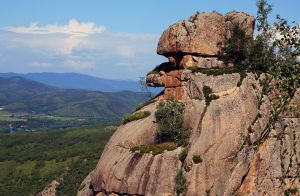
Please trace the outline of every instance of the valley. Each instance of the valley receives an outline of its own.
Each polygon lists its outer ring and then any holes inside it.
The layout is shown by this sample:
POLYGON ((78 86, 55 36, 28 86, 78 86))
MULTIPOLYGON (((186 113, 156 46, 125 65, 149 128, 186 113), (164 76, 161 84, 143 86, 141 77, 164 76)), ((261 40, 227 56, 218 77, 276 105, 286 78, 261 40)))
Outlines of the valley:
POLYGON ((46 85, 35 81, 20 77, 12 77, 8 78, 0 78, 0 132, 8 132, 12 128, 21 131, 52 130, 50 129, 63 129, 73 127, 84 127, 99 123, 111 123, 120 122, 121 118, 124 114, 129 113, 140 103, 148 99, 150 94, 143 92, 133 92, 129 91, 109 92, 94 91, 74 89, 63 89, 46 85))

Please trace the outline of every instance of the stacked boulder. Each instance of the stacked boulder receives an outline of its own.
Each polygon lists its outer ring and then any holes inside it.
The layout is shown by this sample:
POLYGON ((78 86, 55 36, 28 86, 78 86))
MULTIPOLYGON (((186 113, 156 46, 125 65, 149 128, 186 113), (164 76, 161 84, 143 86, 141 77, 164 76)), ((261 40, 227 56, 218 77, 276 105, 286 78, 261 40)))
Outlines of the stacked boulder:
POLYGON ((160 65, 147 75, 147 81, 149 86, 156 87, 165 87, 165 92, 164 97, 174 96, 177 99, 181 99, 182 95, 181 80, 182 70, 193 67, 204 68, 225 67, 232 66, 225 63, 219 59, 224 42, 231 36, 231 30, 236 23, 245 33, 247 37, 252 37, 253 35, 255 21, 254 17, 242 12, 230 12, 224 16, 216 12, 211 13, 198 13, 192 16, 187 20, 183 20, 170 26, 166 31, 164 31, 159 41, 157 49, 157 53, 168 58, 169 62, 160 65))

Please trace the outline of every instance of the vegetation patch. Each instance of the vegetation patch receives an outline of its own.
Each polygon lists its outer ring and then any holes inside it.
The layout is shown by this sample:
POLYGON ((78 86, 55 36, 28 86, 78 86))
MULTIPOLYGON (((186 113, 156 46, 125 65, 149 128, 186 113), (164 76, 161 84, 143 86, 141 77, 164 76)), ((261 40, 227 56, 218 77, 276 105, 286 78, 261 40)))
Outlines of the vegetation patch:
POLYGON ((194 23, 197 18, 198 15, 200 14, 198 10, 195 15, 191 16, 188 20, 190 22, 194 23))
POLYGON ((175 179, 176 185, 176 193, 179 195, 183 193, 184 193, 185 189, 186 178, 185 180, 185 178, 182 170, 180 170, 175 179))
POLYGON ((142 112, 137 112, 130 114, 126 114, 123 118, 123 124, 125 124, 129 122, 145 118, 151 115, 151 112, 147 111, 140 111, 142 112))
POLYGON ((195 164, 201 163, 202 161, 202 159, 200 155, 193 155, 192 159, 195 164))
POLYGON ((211 189, 209 189, 204 192, 206 192, 206 196, 210 196, 211 192, 211 189))
POLYGON ((284 196, 288 196, 295 195, 298 193, 298 189, 296 188, 290 188, 284 191, 284 196))
POLYGON ((153 103, 157 101, 155 99, 151 99, 151 100, 146 101, 137 106, 134 111, 135 112, 143 108, 144 107, 153 103))
POLYGON ((156 120, 159 128, 157 138, 157 143, 172 142, 173 142, 179 145, 187 145, 188 140, 189 136, 188 130, 183 127, 184 118, 183 116, 184 112, 184 108, 183 104, 178 102, 172 98, 170 98, 166 101, 160 101, 158 105, 157 106, 157 110, 155 113, 156 120))
POLYGON ((148 71, 147 76, 151 74, 158 74, 160 72, 156 70, 153 70, 149 72, 148 71))
POLYGON ((219 96, 218 96, 214 94, 211 93, 213 93, 212 89, 208 86, 204 85, 206 86, 203 86, 203 92, 205 99, 206 104, 207 106, 209 105, 211 101, 218 99, 219 99, 219 96))
POLYGON ((177 145, 175 143, 171 142, 164 142, 166 143, 154 144, 143 145, 135 147, 134 147, 130 150, 133 152, 137 152, 137 151, 141 153, 152 153, 153 155, 157 155, 163 153, 165 151, 171 151, 176 149, 177 147, 177 145))
POLYGON ((227 74, 239 73, 245 70, 244 69, 244 68, 239 66, 236 66, 232 67, 222 67, 206 68, 190 67, 191 68, 187 68, 193 72, 191 73, 202 73, 209 76, 211 75, 215 76, 227 74))
POLYGON ((79 188, 78 189, 80 192, 85 186, 85 184, 81 184, 79 188))
MULTIPOLYGON (((171 98, 166 101, 160 101, 158 105, 157 104, 157 109, 155 113, 156 120, 158 124, 158 128, 159 128, 155 144, 150 144, 133 147, 131 150, 133 152, 139 151, 141 153, 150 153, 150 151, 153 155, 162 154, 165 150, 170 151, 175 149, 179 146, 186 146, 188 142, 189 134, 187 129, 183 128, 183 123, 184 119, 183 118, 184 108, 183 104, 178 102, 173 99, 175 98, 171 98)), ((131 119, 135 120, 135 117, 130 117, 130 121, 131 119)), ((137 114, 138 112, 133 114, 137 114)), ((141 118, 136 118, 139 119, 141 118)))
POLYGON ((237 82, 237 87, 240 87, 241 86, 244 79, 244 77, 245 79, 247 75, 247 71, 245 70, 243 71, 241 71, 240 74, 240 79, 238 83, 237 82))
POLYGON ((182 162, 184 162, 187 156, 188 152, 188 148, 186 146, 181 152, 179 155, 179 160, 182 162))
POLYGON ((213 76, 217 76, 227 74, 239 73, 240 75, 240 79, 237 85, 238 87, 241 86, 243 80, 247 75, 247 73, 255 73, 259 74, 263 73, 259 70, 258 70, 247 68, 240 66, 235 66, 231 67, 227 67, 203 68, 193 67, 187 68, 193 72, 191 73, 202 73, 208 76, 213 75, 213 76))
POLYGON ((248 49, 250 45, 250 43, 252 39, 251 37, 247 36, 244 30, 240 25, 241 24, 235 23, 237 24, 233 24, 233 26, 231 30, 231 34, 230 38, 227 39, 225 43, 225 47, 221 48, 222 52, 221 53, 221 59, 226 63, 230 63, 239 64, 243 62, 247 57, 248 53, 248 49))

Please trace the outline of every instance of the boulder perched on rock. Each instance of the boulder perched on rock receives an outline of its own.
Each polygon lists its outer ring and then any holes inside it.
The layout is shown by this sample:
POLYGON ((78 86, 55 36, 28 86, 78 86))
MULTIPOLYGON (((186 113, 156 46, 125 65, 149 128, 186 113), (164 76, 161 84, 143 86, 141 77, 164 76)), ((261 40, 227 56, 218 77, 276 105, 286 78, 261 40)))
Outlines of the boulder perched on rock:
POLYGON ((173 59, 179 66, 183 67, 198 66, 196 65, 207 67, 220 66, 224 65, 216 58, 220 54, 220 50, 226 38, 230 37, 231 28, 236 24, 240 26, 242 30, 244 30, 247 36, 252 37, 253 35, 255 19, 247 14, 240 12, 230 12, 224 16, 218 13, 215 12, 211 13, 198 13, 192 16, 187 20, 183 20, 171 25, 168 29, 164 31, 159 41, 157 49, 157 53, 173 59), (184 62, 181 63, 182 58, 184 62))
POLYGON ((300 98, 300 88, 290 102, 293 106, 275 116, 273 97, 281 97, 277 92, 266 93, 266 89, 270 84, 269 75, 265 73, 248 72, 244 70, 238 70, 233 67, 213 68, 222 65, 217 58, 218 50, 217 45, 230 27, 235 22, 241 24, 249 36, 253 34, 254 19, 245 13, 231 12, 225 16, 215 13, 194 15, 189 21, 182 21, 170 27, 161 37, 157 52, 168 57, 170 62, 161 64, 147 75, 147 85, 152 86, 161 86, 166 88, 163 92, 137 112, 147 111, 152 114, 144 118, 129 122, 120 126, 107 144, 95 169, 92 178, 85 181, 85 188, 77 196, 96 195, 176 195, 180 193, 189 196, 218 195, 228 196, 235 195, 277 195, 290 194, 299 195, 300 185, 300 98), (166 150, 156 153, 152 151, 144 152, 135 147, 151 145, 156 144, 159 126, 155 114, 158 102, 173 97, 185 107, 184 120, 184 127, 188 130, 189 138, 187 145, 179 145, 170 150, 166 150), (189 58, 207 65, 206 69, 187 69, 191 60, 183 60, 189 58), (179 61, 183 66, 178 66, 179 61))

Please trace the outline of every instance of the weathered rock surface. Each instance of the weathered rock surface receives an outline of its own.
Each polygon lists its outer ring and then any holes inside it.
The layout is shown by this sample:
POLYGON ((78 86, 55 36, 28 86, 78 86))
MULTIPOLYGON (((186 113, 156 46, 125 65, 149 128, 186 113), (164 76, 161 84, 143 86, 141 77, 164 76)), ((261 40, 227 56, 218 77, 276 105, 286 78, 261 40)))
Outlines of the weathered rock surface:
MULTIPOLYGON (((129 123, 120 127, 111 139, 105 149, 97 166, 91 183, 94 193, 108 193, 138 195, 176 195, 176 186, 175 179, 178 172, 183 168, 186 181, 186 195, 205 195, 208 191, 213 195, 280 195, 287 190, 300 188, 299 179, 300 139, 300 118, 291 114, 287 116, 282 116, 266 140, 260 139, 268 122, 270 102, 267 97, 259 109, 258 104, 262 89, 259 82, 263 77, 258 78, 253 74, 249 73, 240 86, 236 86, 240 79, 240 73, 210 76, 200 73, 192 73, 188 70, 181 70, 181 80, 182 95, 180 100, 185 104, 185 124, 190 130, 189 152, 184 163, 180 162, 178 156, 182 149, 181 148, 158 155, 144 154, 130 151, 130 148, 143 144, 150 144, 154 142, 156 131, 156 125, 154 115, 156 102, 142 109, 151 111, 152 115, 147 118, 129 123), (204 85, 209 86, 213 89, 213 93, 221 97, 206 106, 202 89, 204 85), (193 155, 200 155, 203 160, 201 164, 194 164, 192 160, 193 155), (259 112, 262 116, 257 118, 259 112)), ((300 103, 299 99, 295 97, 295 102, 300 103)), ((157 98, 164 99, 164 94, 157 98)))
POLYGON ((180 153, 180 149, 173 151, 164 153, 160 155, 154 156, 150 154, 142 154, 129 151, 133 147, 144 144, 149 144, 154 143, 156 134, 156 126, 154 117, 155 103, 146 107, 145 110, 151 111, 153 113, 148 118, 128 123, 120 127, 114 135, 106 147, 101 157, 101 161, 97 164, 92 182, 93 190, 96 192, 102 192, 104 189, 106 192, 124 194, 153 195, 163 193, 174 194, 175 185, 173 181, 178 171, 181 167, 181 163, 178 159, 178 154, 180 153))
POLYGON ((220 53, 221 46, 224 44, 225 39, 230 37, 231 28, 236 24, 237 24, 245 31, 246 35, 252 37, 254 29, 254 17, 247 15, 249 14, 238 12, 230 12, 224 16, 218 13, 214 12, 212 13, 198 13, 192 16, 187 20, 183 20, 170 26, 166 31, 164 31, 159 41, 157 49, 157 53, 171 58, 170 62, 175 61, 178 66, 183 67, 189 67, 193 66, 206 67, 224 66, 225 65, 216 58, 220 53), (209 60, 204 58, 209 57, 209 60))
MULTIPOLYGON (((98 163, 90 183, 86 179, 89 188, 80 193, 79 196, 90 195, 176 195, 176 176, 182 169, 185 180, 185 195, 197 196, 210 195, 228 196, 235 195, 282 195, 300 190, 299 174, 300 168, 300 88, 291 102, 293 106, 280 115, 274 126, 268 129, 272 112, 272 99, 263 91, 267 76, 263 74, 247 73, 245 77, 240 73, 217 75, 208 75, 198 72, 194 73, 185 66, 180 67, 174 66, 177 56, 169 58, 170 62, 161 65, 147 76, 147 83, 151 86, 165 86, 165 91, 155 99, 163 100, 171 96, 183 103, 185 108, 184 123, 190 134, 187 157, 182 163, 179 159, 179 155, 182 151, 183 147, 156 155, 149 153, 132 152, 131 149, 136 146, 155 143, 157 132, 157 125, 154 115, 156 108, 157 102, 152 103, 140 110, 150 111, 151 115, 146 118, 130 122, 119 127, 108 143, 98 163), (209 86, 218 98, 207 105, 203 91, 203 86, 209 86), (193 162, 193 155, 201 156, 202 162, 197 164, 193 162)), ((166 55, 192 51, 212 55, 217 51, 208 44, 216 44, 218 40, 213 37, 200 37, 206 35, 196 27, 190 27, 197 29, 192 40, 187 39, 181 31, 178 23, 167 30, 160 40, 159 53, 166 55), (173 35, 179 37, 176 43, 170 41, 173 35), (201 44, 212 48, 204 51, 201 44), (207 43, 206 39, 210 39, 213 43, 207 43)), ((193 21, 206 24, 211 30, 218 27, 211 24, 213 22, 227 26, 235 20, 246 27, 248 34, 253 34, 253 18, 243 13, 232 12, 224 17, 216 13, 210 14, 201 14, 194 16, 193 21)), ((215 32, 222 33, 222 27, 215 32)), ((299 195, 298 191, 293 195, 299 195)))
POLYGON ((90 171, 90 174, 84 179, 79 188, 79 190, 77 194, 77 196, 93 196, 94 194, 92 190, 91 191, 90 186, 91 182, 94 172, 93 170, 91 173, 90 171))

